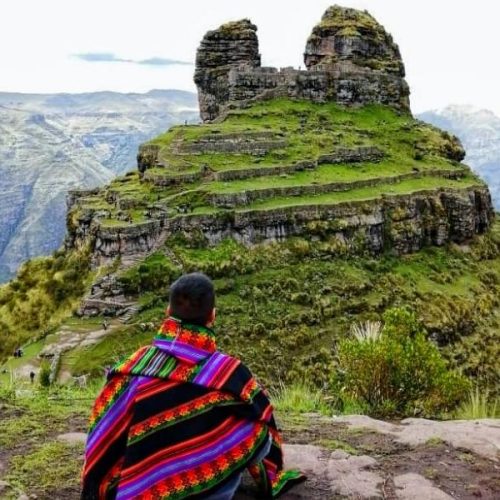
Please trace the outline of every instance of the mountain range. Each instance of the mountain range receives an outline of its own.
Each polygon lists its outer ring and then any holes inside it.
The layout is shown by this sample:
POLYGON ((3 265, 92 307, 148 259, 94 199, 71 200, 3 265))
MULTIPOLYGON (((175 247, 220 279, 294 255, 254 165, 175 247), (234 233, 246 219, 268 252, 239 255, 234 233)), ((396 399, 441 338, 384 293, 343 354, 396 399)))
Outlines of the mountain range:
POLYGON ((464 105, 451 105, 439 110, 434 110, 421 113, 418 117, 423 120, 448 131, 456 135, 461 139, 466 151, 465 163, 469 165, 488 183, 496 209, 500 211, 500 118, 491 111, 464 105))
POLYGON ((115 176, 135 167, 137 150, 140 144, 177 123, 198 121, 196 94, 175 90, 153 90, 144 94, 105 92, 77 94, 34 94, 0 93, 0 184, 2 193, 0 197, 0 282, 13 276, 20 264, 31 257, 48 254, 60 246, 64 236, 66 208, 65 199, 68 189, 80 187, 89 188, 107 183, 115 176))

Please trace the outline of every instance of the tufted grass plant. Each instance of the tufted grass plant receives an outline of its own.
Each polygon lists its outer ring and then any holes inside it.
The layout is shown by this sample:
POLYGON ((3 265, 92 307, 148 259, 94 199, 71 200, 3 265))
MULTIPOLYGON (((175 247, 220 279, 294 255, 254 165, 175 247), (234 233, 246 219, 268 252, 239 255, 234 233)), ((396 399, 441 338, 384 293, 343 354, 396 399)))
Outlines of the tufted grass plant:
POLYGON ((303 381, 298 381, 294 383, 285 385, 282 381, 276 389, 270 391, 272 405, 280 412, 287 413, 320 413, 324 415, 331 415, 331 410, 325 400, 325 396, 324 392, 303 381))
POLYGON ((490 392, 486 389, 481 389, 478 385, 475 388, 470 390, 467 398, 456 411, 455 418, 467 420, 486 419, 490 418, 492 419, 500 417, 500 398, 491 396, 490 392))

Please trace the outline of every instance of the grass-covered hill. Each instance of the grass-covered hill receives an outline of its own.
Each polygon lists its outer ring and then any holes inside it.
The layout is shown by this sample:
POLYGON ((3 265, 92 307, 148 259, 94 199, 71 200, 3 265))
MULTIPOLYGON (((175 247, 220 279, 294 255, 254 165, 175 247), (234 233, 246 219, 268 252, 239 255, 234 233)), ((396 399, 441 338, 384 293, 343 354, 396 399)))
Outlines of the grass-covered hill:
POLYGON ((239 214, 264 209, 314 205, 328 205, 380 198, 384 195, 413 193, 417 191, 444 188, 457 189, 483 185, 469 170, 459 162, 465 153, 458 141, 448 134, 387 107, 374 105, 355 109, 341 107, 335 104, 314 104, 310 102, 277 99, 256 104, 246 109, 230 111, 220 123, 174 127, 141 148, 138 165, 142 171, 116 180, 104 191, 80 199, 71 214, 71 222, 76 225, 91 211, 100 211, 100 227, 129 227, 128 214, 137 223, 149 221, 147 209, 163 210, 171 217, 181 214, 228 216, 228 208, 239 214))
MULTIPOLYGON (((60 358, 61 369, 67 374, 101 374, 104 367, 148 340, 163 315, 169 282, 182 273, 199 269, 215 279, 218 296, 218 336, 221 347, 243 358, 267 383, 291 382, 298 377, 327 388, 339 366, 338 341, 349 337, 353 323, 380 320, 388 309, 403 306, 414 312, 422 330, 438 345, 447 359, 472 379, 498 392, 500 316, 500 228, 497 223, 488 229, 492 215, 487 187, 460 162, 464 152, 455 137, 380 104, 348 109, 339 105, 277 99, 230 111, 216 123, 174 127, 140 149, 139 169, 92 193, 74 193, 68 217, 67 247, 50 258, 28 262, 15 280, 0 290, 3 357, 18 345, 41 337, 52 338, 59 328, 93 332, 102 320, 63 319, 76 312, 83 296, 92 303, 100 275, 112 276, 114 285, 98 296, 101 312, 110 313, 109 304, 138 304, 139 312, 95 342, 65 349, 60 358)), ((34 359, 47 341, 42 339, 33 351, 34 359)))

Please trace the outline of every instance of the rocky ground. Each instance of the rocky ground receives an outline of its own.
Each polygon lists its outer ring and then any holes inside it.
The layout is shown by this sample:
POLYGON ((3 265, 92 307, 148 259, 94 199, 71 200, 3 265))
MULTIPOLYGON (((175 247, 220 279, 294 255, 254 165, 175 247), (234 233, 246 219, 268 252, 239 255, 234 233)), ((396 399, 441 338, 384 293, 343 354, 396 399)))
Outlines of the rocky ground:
MULTIPOLYGON (((498 499, 500 490, 500 420, 457 421, 439 422, 422 419, 407 419, 401 422, 384 422, 361 416, 325 417, 315 414, 300 415, 279 415, 284 430, 287 466, 301 468, 308 476, 308 481, 283 495, 283 499, 368 499, 377 498, 411 500, 480 499, 498 499)), ((88 392, 82 392, 79 397, 72 396, 73 404, 63 397, 52 397, 49 407, 44 404, 4 403, 0 404, 0 499, 56 499, 67 500, 79 498, 78 478, 85 438, 86 412, 91 396, 88 392), (51 424, 41 429, 37 424, 37 418, 51 424)), ((236 498, 242 500, 256 498, 250 479, 246 478, 236 498)))
MULTIPOLYGON (((407 419, 399 423, 388 423, 361 416, 351 416, 331 419, 312 417, 305 417, 301 424, 288 426, 285 433, 288 443, 286 450, 289 467, 298 467, 308 474, 310 480, 282 497, 289 499, 323 499, 346 498, 367 499, 376 498, 399 499, 455 499, 500 498, 500 466, 498 462, 500 446, 500 421, 496 420, 438 422, 422 419, 407 419)), ((251 498, 242 494, 241 499, 251 498)))

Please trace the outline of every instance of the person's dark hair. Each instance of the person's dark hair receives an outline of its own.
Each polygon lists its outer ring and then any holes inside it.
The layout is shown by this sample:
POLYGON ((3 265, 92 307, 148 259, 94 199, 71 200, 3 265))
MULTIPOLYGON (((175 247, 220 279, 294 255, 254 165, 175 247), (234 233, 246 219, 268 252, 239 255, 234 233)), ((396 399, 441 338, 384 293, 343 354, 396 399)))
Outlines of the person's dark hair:
POLYGON ((182 276, 173 283, 170 288, 169 304, 171 314, 183 321, 190 323, 201 325, 206 324, 215 305, 215 291, 212 281, 205 275, 201 273, 190 273, 182 276))

